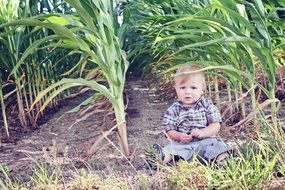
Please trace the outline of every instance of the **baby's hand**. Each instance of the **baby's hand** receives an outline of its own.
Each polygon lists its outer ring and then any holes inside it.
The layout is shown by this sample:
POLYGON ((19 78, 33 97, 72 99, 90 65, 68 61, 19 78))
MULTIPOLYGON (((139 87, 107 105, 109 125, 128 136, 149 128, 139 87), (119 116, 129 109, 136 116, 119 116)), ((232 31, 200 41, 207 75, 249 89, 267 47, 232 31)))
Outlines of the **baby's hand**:
POLYGON ((188 143, 193 140, 193 138, 191 134, 187 135, 188 134, 181 133, 180 136, 180 142, 182 143, 186 143, 184 144, 188 143))
POLYGON ((196 128, 191 131, 191 135, 194 137, 200 138, 203 137, 203 133, 200 129, 196 128))

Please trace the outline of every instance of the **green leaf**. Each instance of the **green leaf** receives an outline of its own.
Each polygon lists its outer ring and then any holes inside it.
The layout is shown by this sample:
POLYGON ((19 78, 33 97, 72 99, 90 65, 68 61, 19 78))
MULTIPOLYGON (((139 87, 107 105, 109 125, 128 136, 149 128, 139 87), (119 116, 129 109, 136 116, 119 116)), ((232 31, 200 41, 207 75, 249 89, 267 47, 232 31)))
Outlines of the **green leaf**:
POLYGON ((89 81, 81 78, 75 79, 67 79, 65 78, 51 85, 39 93, 35 99, 31 107, 31 109, 32 109, 34 105, 38 102, 45 96, 49 93, 52 92, 52 93, 45 101, 41 108, 41 111, 45 109, 45 108, 51 101, 51 100, 65 90, 73 87, 84 86, 86 86, 90 88, 98 91, 106 97, 113 103, 116 103, 116 101, 114 97, 106 87, 100 84, 95 81, 89 81))
POLYGON ((78 113, 76 112, 80 111, 81 107, 84 106, 88 106, 86 105, 92 104, 102 97, 102 94, 98 93, 95 93, 95 94, 85 100, 77 106, 67 112, 68 114, 71 113, 78 113))
POLYGON ((50 40, 59 39, 59 36, 55 35, 52 35, 48 36, 36 41, 29 46, 25 51, 18 62, 16 64, 13 68, 13 71, 12 69, 11 74, 16 75, 17 72, 21 65, 22 64, 23 64, 25 59, 37 50, 38 47, 42 44, 50 40))
POLYGON ((61 25, 65 26, 70 24, 65 18, 57 16, 51 16, 47 18, 47 22, 48 21, 52 23, 61 25))

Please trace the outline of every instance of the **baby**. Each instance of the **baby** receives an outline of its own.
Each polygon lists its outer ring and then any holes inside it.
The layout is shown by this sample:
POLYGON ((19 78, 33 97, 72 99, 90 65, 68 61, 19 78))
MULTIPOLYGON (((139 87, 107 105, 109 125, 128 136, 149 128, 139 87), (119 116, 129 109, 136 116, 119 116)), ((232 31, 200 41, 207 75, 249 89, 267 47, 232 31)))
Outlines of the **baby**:
POLYGON ((230 155, 227 153, 233 149, 221 141, 217 140, 214 136, 219 132, 220 128, 221 119, 219 111, 215 105, 208 99, 204 95, 206 84, 204 74, 199 66, 191 64, 185 64, 176 72, 174 79, 174 85, 178 100, 171 105, 167 110, 163 118, 163 122, 162 126, 168 137, 173 141, 163 148, 159 144, 154 144, 153 147, 163 162, 168 163, 172 160, 173 156, 181 158, 187 161, 191 161, 194 155, 197 155, 198 159, 204 163, 209 163, 209 161, 214 161, 218 164, 222 163, 222 161, 230 155))

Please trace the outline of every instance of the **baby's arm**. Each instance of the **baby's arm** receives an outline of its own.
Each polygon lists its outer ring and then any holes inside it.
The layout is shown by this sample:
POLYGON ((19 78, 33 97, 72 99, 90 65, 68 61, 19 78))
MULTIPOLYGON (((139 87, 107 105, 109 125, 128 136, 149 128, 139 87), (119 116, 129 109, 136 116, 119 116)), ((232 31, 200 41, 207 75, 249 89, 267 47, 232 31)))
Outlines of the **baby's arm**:
POLYGON ((184 133, 180 133, 180 132, 173 130, 171 130, 167 132, 167 136, 171 139, 178 142, 184 143, 188 143, 193 140, 193 138, 191 134, 188 135, 184 133))
POLYGON ((219 132, 220 128, 220 124, 219 122, 215 122, 210 124, 206 127, 201 129, 196 128, 191 131, 191 135, 194 137, 200 138, 209 137, 213 136, 214 135, 219 132))
POLYGON ((208 100, 204 103, 206 104, 205 109, 206 107, 206 114, 207 122, 210 124, 204 128, 197 128, 192 130, 191 133, 193 136, 194 137, 202 138, 206 137, 210 137, 214 135, 219 132, 220 128, 221 118, 220 113, 217 107, 209 100, 208 100))

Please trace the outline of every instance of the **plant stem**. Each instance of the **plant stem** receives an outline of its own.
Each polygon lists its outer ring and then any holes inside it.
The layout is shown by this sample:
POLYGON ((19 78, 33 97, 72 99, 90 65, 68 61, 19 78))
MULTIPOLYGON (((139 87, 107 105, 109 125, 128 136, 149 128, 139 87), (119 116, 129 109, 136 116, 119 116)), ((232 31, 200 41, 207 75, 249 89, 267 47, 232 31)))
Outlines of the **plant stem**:
POLYGON ((4 129, 5 135, 7 138, 7 140, 10 136, 9 135, 9 127, 6 115, 6 108, 5 104, 4 99, 2 88, 2 83, 0 83, 0 98, 1 104, 2 114, 4 125, 4 129))
POLYGON ((116 118, 116 122, 119 123, 118 130, 119 135, 120 139, 119 140, 124 153, 127 158, 129 158, 129 151, 128 147, 127 132, 126 128, 125 113, 125 108, 123 100, 123 96, 121 95, 122 96, 118 96, 117 101, 115 106, 114 104, 114 109, 116 118))
POLYGON ((17 96, 18 110, 19 108, 18 112, 19 110, 19 119, 22 127, 26 127, 27 125, 26 117, 25 116, 25 112, 24 110, 22 97, 21 88, 20 79, 18 78, 17 77, 15 81, 17 90, 16 92, 17 96))
POLYGON ((241 98, 240 104, 241 110, 242 119, 244 119, 246 116, 245 105, 244 101, 245 103, 243 95, 243 91, 241 82, 238 83, 239 87, 239 91, 241 98))
POLYGON ((228 101, 229 109, 229 117, 232 117, 233 113, 232 99, 231 88, 229 81, 227 84, 228 101))
POLYGON ((220 104, 219 89, 219 85, 218 78, 219 77, 215 76, 214 85, 215 90, 216 102, 218 109, 220 110, 221 107, 220 104))

